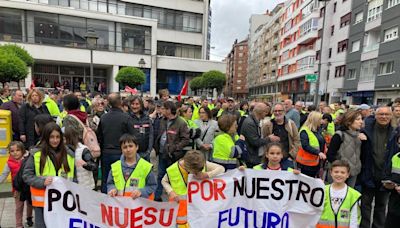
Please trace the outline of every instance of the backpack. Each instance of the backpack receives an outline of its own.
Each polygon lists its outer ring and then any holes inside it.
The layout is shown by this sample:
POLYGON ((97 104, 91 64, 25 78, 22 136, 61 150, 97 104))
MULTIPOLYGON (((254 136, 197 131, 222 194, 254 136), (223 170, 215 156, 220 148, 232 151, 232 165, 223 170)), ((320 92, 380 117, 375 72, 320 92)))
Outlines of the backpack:
POLYGON ((19 170, 14 178, 12 183, 13 187, 16 191, 20 192, 20 201, 23 201, 28 200, 31 204, 31 197, 30 186, 24 182, 23 178, 23 174, 26 164, 27 161, 30 155, 31 156, 33 155, 29 154, 29 156, 28 156, 23 159, 19 170))
POLYGON ((88 147, 89 150, 91 151, 93 158, 97 158, 100 157, 101 153, 100 147, 98 142, 97 137, 94 131, 89 127, 88 123, 87 121, 86 125, 81 122, 77 117, 73 115, 68 115, 76 119, 78 123, 82 126, 83 130, 83 144, 88 147))

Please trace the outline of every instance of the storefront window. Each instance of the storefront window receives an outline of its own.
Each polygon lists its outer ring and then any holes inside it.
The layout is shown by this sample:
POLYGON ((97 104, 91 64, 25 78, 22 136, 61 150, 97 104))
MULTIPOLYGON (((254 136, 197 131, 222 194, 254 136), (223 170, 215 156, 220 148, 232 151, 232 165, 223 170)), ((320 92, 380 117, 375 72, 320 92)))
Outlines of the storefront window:
POLYGON ((1 8, 3 9, 0 9, 0 40, 9 41, 22 41, 22 11, 18 10, 13 10, 5 8, 1 8))

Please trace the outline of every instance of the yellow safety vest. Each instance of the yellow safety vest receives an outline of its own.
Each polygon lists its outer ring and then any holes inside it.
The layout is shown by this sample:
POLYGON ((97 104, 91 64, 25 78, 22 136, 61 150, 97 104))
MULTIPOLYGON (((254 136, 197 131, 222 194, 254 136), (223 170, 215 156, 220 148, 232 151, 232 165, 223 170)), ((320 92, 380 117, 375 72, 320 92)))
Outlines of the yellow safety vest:
POLYGON ((200 106, 196 105, 197 104, 193 103, 193 109, 192 120, 196 120, 200 118, 199 116, 199 112, 200 106))
MULTIPOLYGON (((53 163, 49 157, 46 158, 46 162, 42 173, 40 173, 40 161, 41 153, 42 152, 38 151, 33 155, 34 159, 35 175, 39 177, 55 176, 59 176, 67 179, 71 181, 73 180, 74 174, 75 159, 71 155, 67 154, 67 159, 70 170, 67 174, 66 172, 65 174, 64 167, 61 167, 57 173, 53 163)), ((44 203, 45 189, 46 188, 42 189, 35 188, 31 186, 30 188, 32 196, 32 206, 37 207, 44 207, 44 203)))
POLYGON ((361 215, 360 214, 360 209, 357 203, 362 195, 359 192, 348 186, 347 189, 346 197, 340 206, 337 214, 335 214, 331 206, 330 191, 330 185, 325 185, 325 198, 324 209, 320 219, 316 227, 317 228, 346 228, 350 227, 351 210, 354 206, 358 207, 358 222, 360 222, 361 215))
POLYGON ((330 123, 328 123, 327 128, 327 133, 332 136, 334 135, 335 131, 335 126, 333 122, 333 121, 330 123))
POLYGON ((51 116, 56 119, 60 114, 60 111, 56 102, 49 97, 48 96, 45 100, 45 104, 51 116))
POLYGON ((391 160, 392 161, 392 165, 391 172, 393 174, 400 174, 400 153, 398 153, 394 155, 391 160))
POLYGON ((220 117, 222 114, 224 110, 221 108, 218 110, 217 117, 220 117))
POLYGON ((213 144, 213 151, 212 160, 215 162, 222 164, 237 164, 237 159, 232 157, 233 153, 231 148, 235 146, 235 142, 239 139, 239 135, 235 135, 234 140, 232 138, 229 134, 226 133, 222 133, 215 138, 213 144))
MULTIPOLYGON (((176 219, 177 224, 182 225, 187 223, 187 180, 185 180, 183 176, 179 167, 179 161, 175 162, 175 163, 168 167, 166 171, 168 176, 169 181, 174 192, 178 195, 179 201, 179 207, 178 211, 177 220, 176 219)), ((206 164, 203 168, 203 172, 206 172, 206 164)))
POLYGON ((153 165, 145 160, 145 159, 140 158, 134 170, 131 174, 127 181, 125 179, 123 174, 121 161, 119 160, 115 162, 111 165, 112 174, 114 182, 114 184, 117 190, 119 196, 131 196, 134 189, 129 189, 132 187, 136 187, 139 189, 144 188, 146 184, 146 179, 150 172, 151 172, 153 165), (131 186, 131 182, 132 180, 136 180, 138 181, 137 186, 131 186))
MULTIPOLYGON (((317 166, 319 163, 319 156, 317 155, 312 154, 306 151, 301 147, 300 147, 298 152, 297 154, 296 161, 301 164, 309 166, 317 166)), ((319 150, 320 148, 319 142, 317 137, 315 135, 308 127, 304 126, 300 128, 300 133, 305 130, 308 136, 310 146, 314 148, 319 150)))
POLYGON ((6 98, 0 97, 0 100, 4 103, 8 102, 9 101, 11 100, 8 98, 6 98))
POLYGON ((215 105, 211 103, 212 104, 208 104, 208 108, 211 110, 213 110, 215 107, 215 105))

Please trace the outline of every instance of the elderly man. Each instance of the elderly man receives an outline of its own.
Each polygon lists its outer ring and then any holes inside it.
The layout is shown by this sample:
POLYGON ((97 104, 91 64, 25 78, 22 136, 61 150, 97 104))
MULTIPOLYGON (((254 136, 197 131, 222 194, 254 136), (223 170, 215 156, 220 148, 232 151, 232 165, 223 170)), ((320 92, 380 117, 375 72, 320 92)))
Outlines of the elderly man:
POLYGON ((397 139, 396 132, 390 124, 392 116, 392 112, 390 107, 379 107, 376 111, 375 116, 370 116, 365 119, 365 128, 360 131, 367 136, 367 140, 362 141, 361 154, 362 169, 359 178, 362 186, 361 211, 362 216, 361 227, 371 227, 371 221, 372 203, 375 198, 375 200, 372 227, 377 228, 384 227, 385 219, 386 206, 388 202, 389 192, 382 189, 382 181, 387 179, 391 171, 390 161, 392 157, 398 150, 397 139))
POLYGON ((289 99, 288 99, 284 101, 284 105, 286 113, 286 118, 290 119, 295 123, 297 128, 299 129, 300 127, 300 114, 293 106, 293 101, 289 99))
POLYGON ((282 145, 284 150, 283 157, 282 161, 287 163, 289 167, 293 167, 293 163, 292 161, 296 159, 297 151, 300 145, 300 139, 299 132, 295 124, 292 120, 285 118, 285 112, 284 107, 280 102, 274 105, 273 111, 275 118, 270 120, 266 121, 262 128, 263 132, 263 136, 268 136, 273 135, 279 137, 279 141, 282 145))
POLYGON ((362 118, 364 120, 371 115, 371 107, 369 105, 365 104, 361 104, 358 108, 358 110, 362 111, 361 112, 362 118))
POLYGON ((19 127, 19 109, 23 102, 23 93, 21 90, 17 90, 13 92, 12 93, 12 100, 4 103, 1 105, 0 109, 12 111, 11 112, 12 126, 13 136, 13 140, 20 140, 19 127))
POLYGON ((279 137, 273 134, 268 136, 264 138, 262 137, 262 133, 260 125, 260 120, 264 119, 267 114, 267 105, 263 103, 257 103, 254 107, 253 111, 243 122, 241 130, 241 134, 245 137, 246 141, 246 145, 249 153, 248 160, 246 163, 247 167, 250 168, 261 163, 261 159, 264 153, 263 148, 267 144, 272 141, 277 142, 279 141, 279 137))

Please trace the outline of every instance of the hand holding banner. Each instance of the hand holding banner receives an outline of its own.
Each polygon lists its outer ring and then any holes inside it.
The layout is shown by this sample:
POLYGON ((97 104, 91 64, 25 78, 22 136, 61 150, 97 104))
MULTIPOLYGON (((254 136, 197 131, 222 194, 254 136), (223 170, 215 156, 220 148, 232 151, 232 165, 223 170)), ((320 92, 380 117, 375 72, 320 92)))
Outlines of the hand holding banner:
POLYGON ((88 189, 77 184, 55 176, 51 185, 46 188, 44 214, 45 222, 47 227, 64 227, 68 228, 72 227, 76 228, 83 227, 97 228, 106 227, 175 227, 178 208, 178 204, 169 202, 161 203, 148 200, 143 198, 139 198, 135 200, 124 197, 111 197, 88 189))
POLYGON ((324 183, 319 179, 311 178, 301 174, 297 175, 290 172, 282 171, 269 171, 267 170, 259 171, 248 169, 241 171, 236 169, 228 172, 223 175, 211 179, 201 180, 196 180, 191 176, 188 186, 188 219, 190 227, 283 227, 287 228, 292 227, 301 227, 305 228, 314 227, 318 222, 322 212, 324 203, 324 183))

